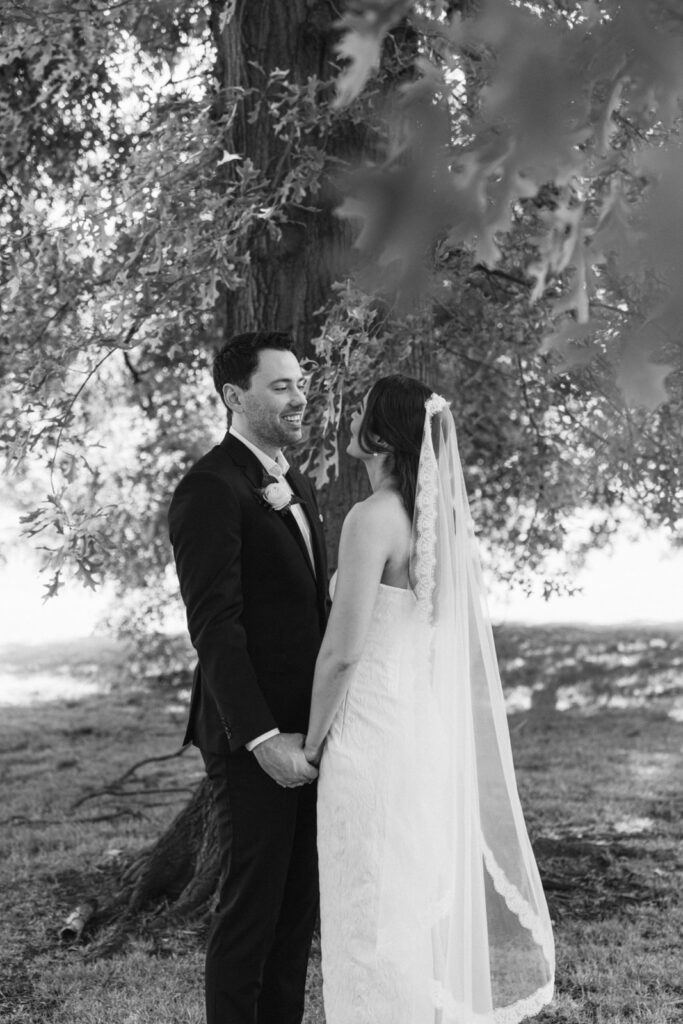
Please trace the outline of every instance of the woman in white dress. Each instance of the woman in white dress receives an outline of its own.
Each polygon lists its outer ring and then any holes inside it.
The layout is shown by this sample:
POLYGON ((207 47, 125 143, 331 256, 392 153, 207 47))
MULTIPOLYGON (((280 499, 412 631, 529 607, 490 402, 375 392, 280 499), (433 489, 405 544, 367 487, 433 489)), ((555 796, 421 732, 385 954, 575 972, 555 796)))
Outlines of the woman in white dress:
POLYGON ((554 952, 550 920, 517 795, 503 698, 452 416, 445 400, 414 379, 396 375, 378 380, 353 418, 348 454, 363 461, 371 482, 372 496, 351 508, 342 528, 331 616, 316 668, 305 756, 320 767, 318 806, 323 992, 327 1024, 514 1024, 538 1012, 553 996, 554 952))

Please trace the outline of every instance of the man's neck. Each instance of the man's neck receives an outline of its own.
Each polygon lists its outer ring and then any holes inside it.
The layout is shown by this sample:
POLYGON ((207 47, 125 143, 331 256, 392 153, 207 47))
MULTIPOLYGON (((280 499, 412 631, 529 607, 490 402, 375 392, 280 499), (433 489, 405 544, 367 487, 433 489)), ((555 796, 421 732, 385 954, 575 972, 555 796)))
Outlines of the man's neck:
POLYGON ((236 432, 239 436, 253 445, 270 458, 276 460, 277 455, 281 452, 281 447, 270 444, 262 438, 250 431, 248 425, 239 424, 233 419, 231 429, 236 432))

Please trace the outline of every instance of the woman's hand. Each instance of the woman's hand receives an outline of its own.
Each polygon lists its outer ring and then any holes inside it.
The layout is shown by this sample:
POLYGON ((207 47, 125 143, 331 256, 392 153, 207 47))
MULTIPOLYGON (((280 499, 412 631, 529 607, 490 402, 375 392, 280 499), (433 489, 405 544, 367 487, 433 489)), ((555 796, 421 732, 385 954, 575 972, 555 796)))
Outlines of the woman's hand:
POLYGON ((254 755, 260 766, 275 782, 286 788, 298 786, 314 781, 318 776, 317 768, 305 758, 303 749, 304 739, 303 733, 285 734, 281 733, 264 741, 254 748, 254 755))
POLYGON ((317 747, 309 745, 307 741, 304 747, 304 754, 308 763, 316 767, 319 767, 322 755, 323 743, 319 744, 317 747))

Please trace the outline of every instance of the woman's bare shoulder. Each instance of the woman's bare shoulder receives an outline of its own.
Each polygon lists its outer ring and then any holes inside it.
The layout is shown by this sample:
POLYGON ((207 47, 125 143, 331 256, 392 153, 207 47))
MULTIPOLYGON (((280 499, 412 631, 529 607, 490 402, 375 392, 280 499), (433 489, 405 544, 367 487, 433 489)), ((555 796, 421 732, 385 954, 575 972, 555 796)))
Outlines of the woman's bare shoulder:
POLYGON ((386 490, 378 490, 365 499, 353 505, 346 517, 344 523, 344 528, 348 530, 359 528, 383 531, 390 525, 403 526, 408 522, 408 517, 400 495, 396 491, 386 490))

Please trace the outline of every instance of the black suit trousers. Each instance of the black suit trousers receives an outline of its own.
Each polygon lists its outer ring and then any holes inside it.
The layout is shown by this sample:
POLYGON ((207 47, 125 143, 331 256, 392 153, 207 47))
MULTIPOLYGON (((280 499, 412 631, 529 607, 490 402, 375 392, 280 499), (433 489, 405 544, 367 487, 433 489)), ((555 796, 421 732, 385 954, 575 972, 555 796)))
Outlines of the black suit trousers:
POLYGON ((319 900, 316 836, 316 783, 294 788, 282 788, 262 770, 253 754, 242 748, 229 755, 202 752, 215 800, 221 864, 219 902, 213 917, 206 955, 206 1002, 207 1024, 302 1024, 306 971, 319 900))

